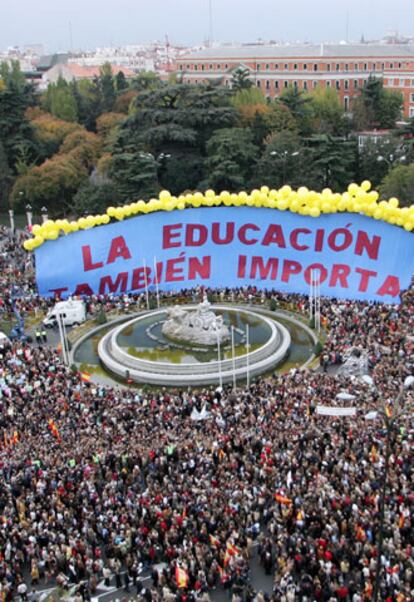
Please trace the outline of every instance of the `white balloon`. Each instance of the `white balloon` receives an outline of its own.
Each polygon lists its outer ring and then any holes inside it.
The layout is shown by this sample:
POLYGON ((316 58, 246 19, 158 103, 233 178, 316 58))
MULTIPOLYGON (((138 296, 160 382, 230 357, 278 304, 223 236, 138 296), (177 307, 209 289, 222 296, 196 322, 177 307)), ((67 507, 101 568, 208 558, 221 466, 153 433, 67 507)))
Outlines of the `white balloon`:
POLYGON ((340 392, 342 393, 338 393, 336 396, 337 399, 346 401, 348 400, 352 400, 356 399, 356 396, 345 392, 340 392))
POLYGON ((407 377, 406 378, 404 381, 404 387, 407 388, 411 387, 414 383, 414 376, 411 375, 407 377))

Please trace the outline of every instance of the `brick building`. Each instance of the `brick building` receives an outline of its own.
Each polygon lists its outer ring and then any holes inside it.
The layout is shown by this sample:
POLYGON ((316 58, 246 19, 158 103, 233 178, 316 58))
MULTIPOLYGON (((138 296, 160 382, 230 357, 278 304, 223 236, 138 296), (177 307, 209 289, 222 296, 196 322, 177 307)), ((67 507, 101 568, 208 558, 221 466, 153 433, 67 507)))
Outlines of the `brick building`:
POLYGON ((208 48, 185 55, 177 60, 178 71, 186 83, 202 83, 218 81, 224 85, 231 86, 233 71, 240 67, 249 69, 251 81, 268 97, 276 97, 286 88, 292 86, 301 90, 310 91, 318 86, 331 87, 337 90, 345 110, 352 110, 352 101, 359 92, 370 75, 384 78, 385 87, 402 92, 404 97, 404 117, 414 116, 414 46, 409 45, 373 44, 322 44, 315 45, 267 45, 208 48))

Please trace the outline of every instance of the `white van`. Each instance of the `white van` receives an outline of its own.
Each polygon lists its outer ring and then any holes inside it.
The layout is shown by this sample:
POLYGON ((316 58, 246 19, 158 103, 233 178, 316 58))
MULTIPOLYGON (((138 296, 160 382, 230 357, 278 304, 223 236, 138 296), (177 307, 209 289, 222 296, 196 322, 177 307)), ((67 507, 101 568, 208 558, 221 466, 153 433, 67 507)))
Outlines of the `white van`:
POLYGON ((56 303, 54 307, 49 311, 46 317, 43 321, 43 325, 46 327, 51 327, 57 325, 57 318, 59 314, 62 316, 64 325, 69 326, 78 325, 86 321, 86 310, 84 302, 80 300, 75 300, 69 299, 69 300, 56 303))

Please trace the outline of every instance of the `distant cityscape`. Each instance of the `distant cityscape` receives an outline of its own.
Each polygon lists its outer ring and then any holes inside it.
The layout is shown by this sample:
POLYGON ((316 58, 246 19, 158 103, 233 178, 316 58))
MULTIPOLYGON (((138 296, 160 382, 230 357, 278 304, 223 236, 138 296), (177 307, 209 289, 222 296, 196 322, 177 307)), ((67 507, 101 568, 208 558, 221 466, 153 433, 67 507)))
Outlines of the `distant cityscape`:
POLYGON ((0 52, 0 62, 11 63, 17 60, 27 79, 33 82, 40 91, 46 90, 49 84, 62 78, 68 81, 88 79, 98 76, 101 66, 108 62, 115 76, 121 70, 128 79, 142 72, 155 72, 161 80, 167 81, 173 74, 178 74, 182 82, 195 84, 213 82, 231 86, 234 69, 244 69, 257 87, 269 98, 277 97, 285 88, 294 87, 301 91, 309 91, 319 86, 335 88, 346 111, 352 110, 352 103, 370 76, 382 77, 385 87, 401 93, 403 97, 403 115, 407 118, 414 117, 414 37, 403 37, 394 31, 377 40, 366 40, 363 35, 358 42, 337 41, 315 44, 307 42, 282 43, 275 40, 260 40, 238 44, 205 41, 196 47, 171 43, 167 35, 163 40, 147 44, 131 44, 115 47, 100 47, 93 50, 73 50, 62 53, 47 54, 43 44, 10 47, 0 52))

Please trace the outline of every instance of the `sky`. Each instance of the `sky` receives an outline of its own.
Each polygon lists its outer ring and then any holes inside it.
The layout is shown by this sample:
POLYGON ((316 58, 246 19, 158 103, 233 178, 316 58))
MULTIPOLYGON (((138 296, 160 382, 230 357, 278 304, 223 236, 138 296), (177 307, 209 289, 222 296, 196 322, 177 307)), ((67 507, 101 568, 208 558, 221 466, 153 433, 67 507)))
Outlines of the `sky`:
POLYGON ((347 20, 350 40, 359 41, 362 33, 368 39, 380 38, 388 32, 397 30, 401 35, 414 35, 414 14, 412 0, 316 0, 204 0, 0 0, 0 50, 15 45, 43 43, 48 51, 64 51, 70 49, 71 31, 74 49, 92 49, 96 47, 150 42, 156 40, 164 40, 167 33, 172 44, 196 45, 209 38, 209 1, 212 5, 214 40, 220 42, 254 41, 260 38, 265 40, 322 42, 346 40, 347 20))

